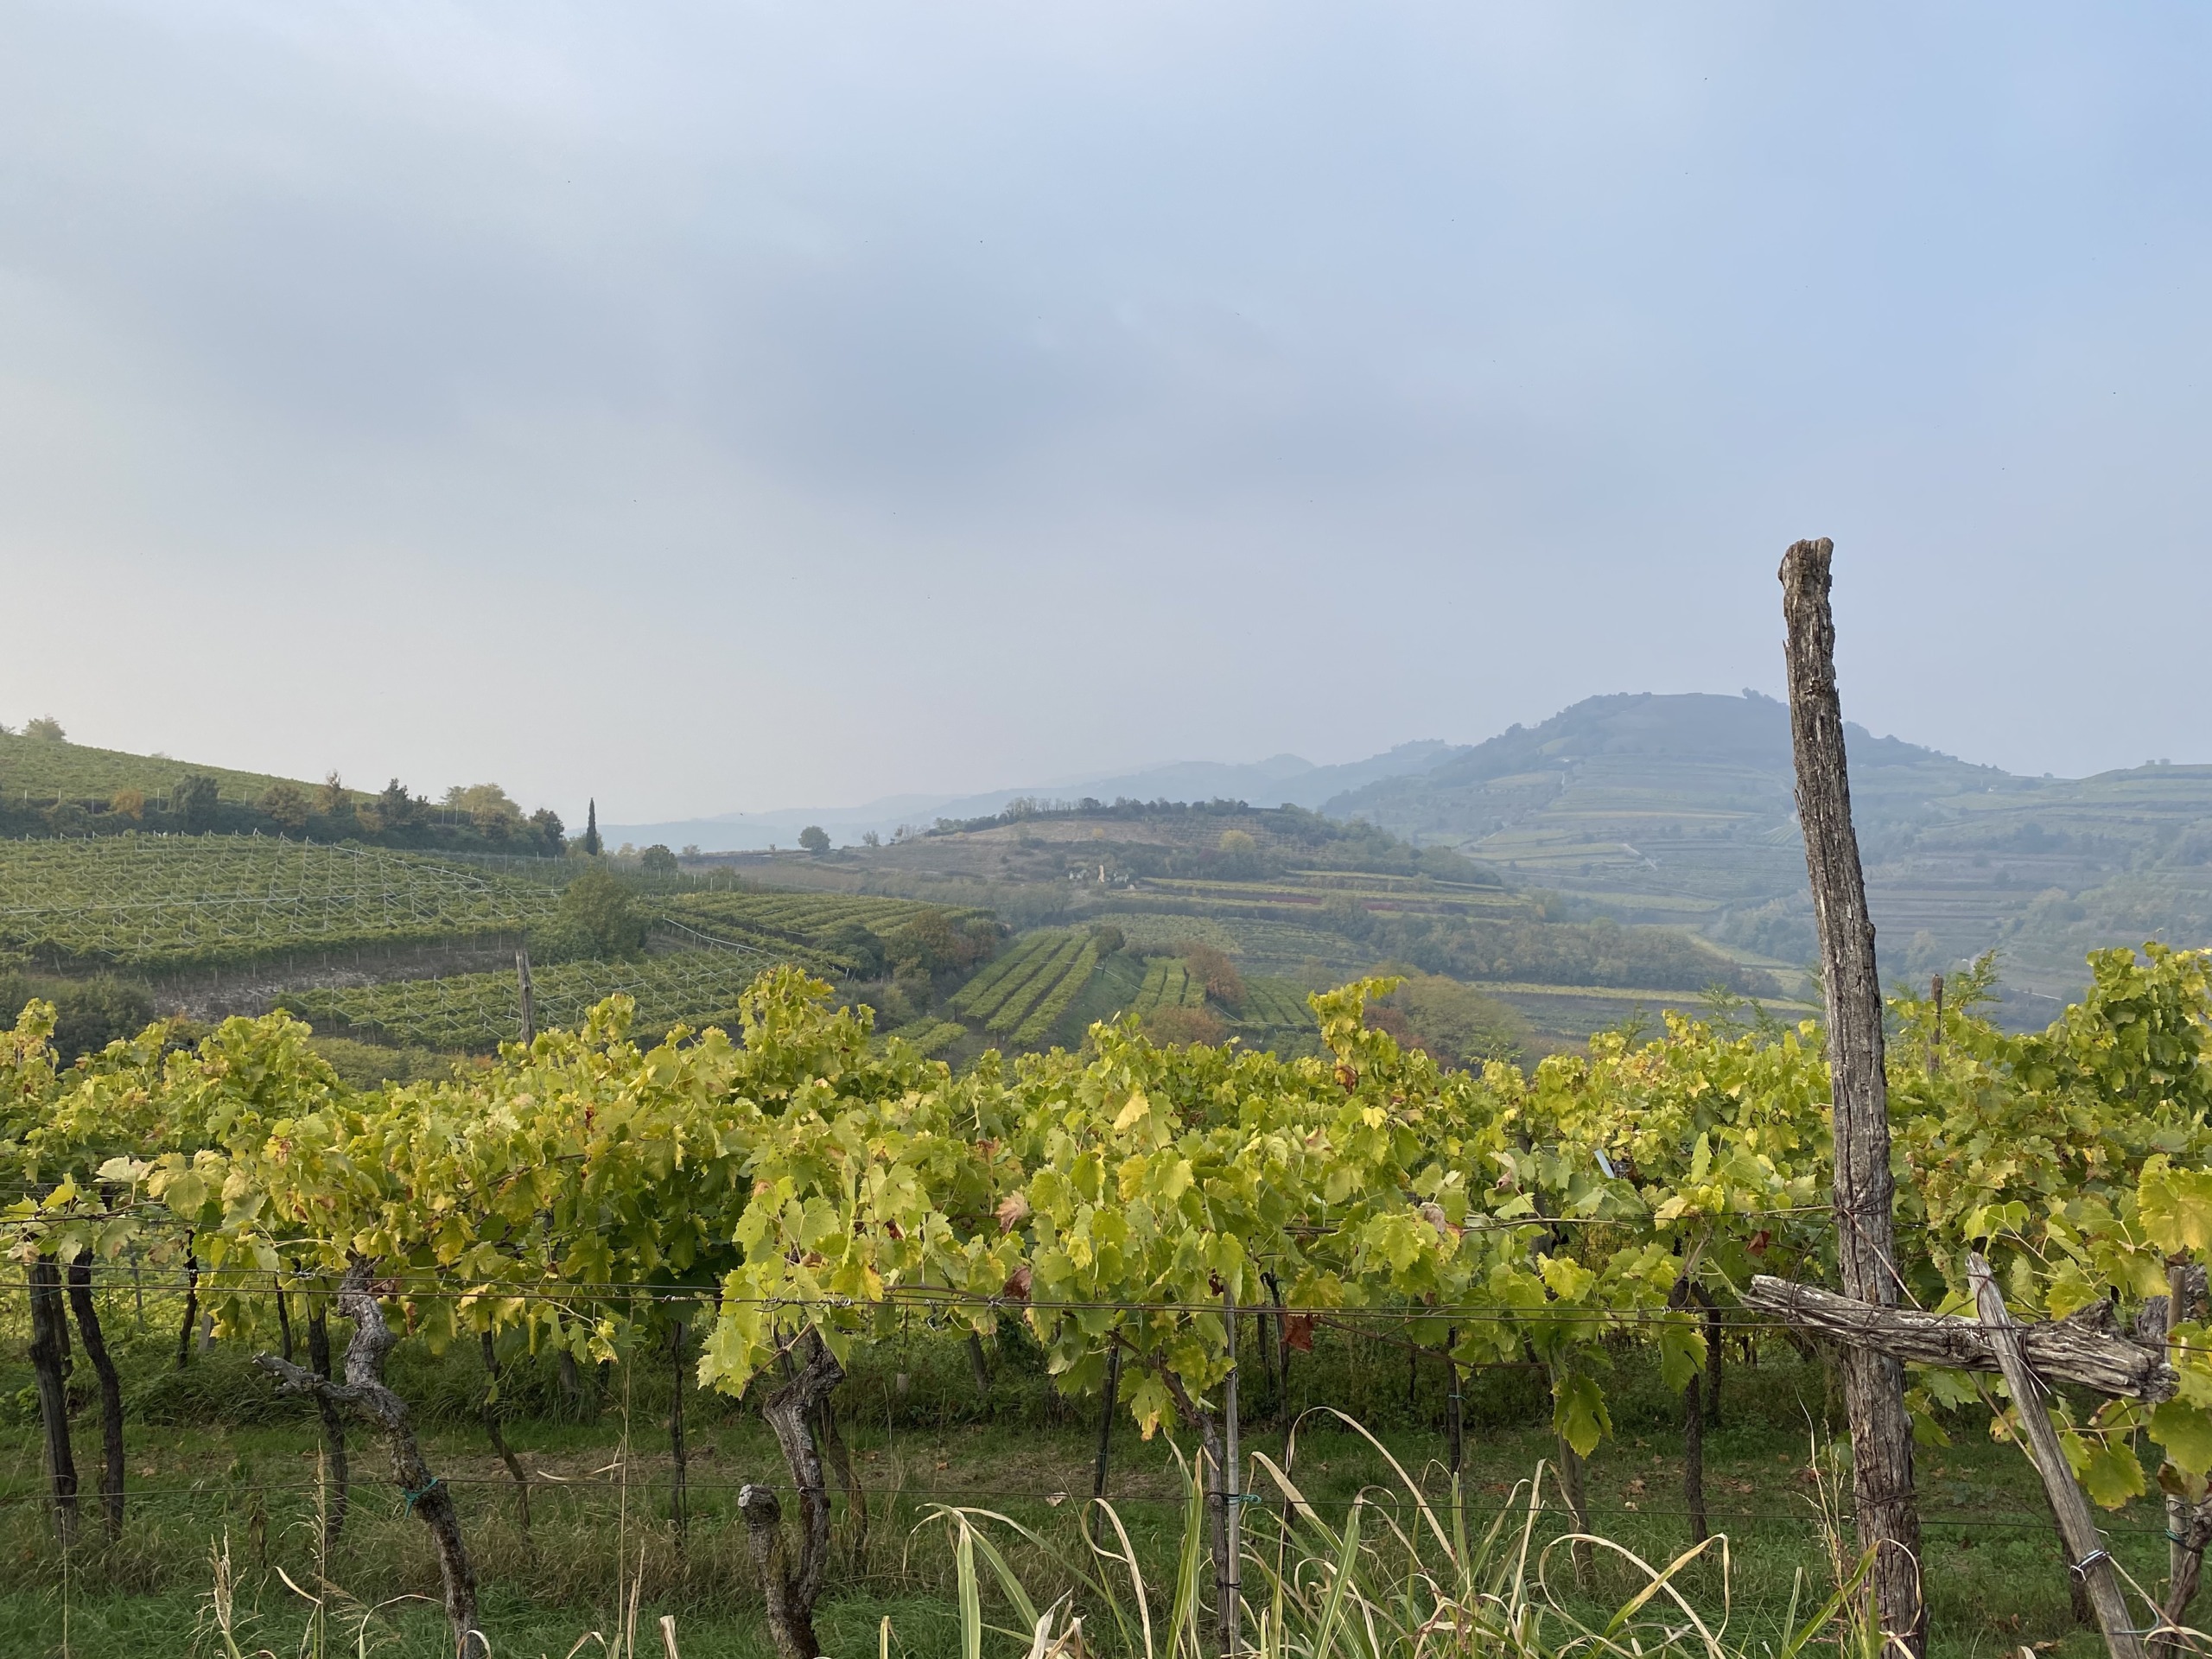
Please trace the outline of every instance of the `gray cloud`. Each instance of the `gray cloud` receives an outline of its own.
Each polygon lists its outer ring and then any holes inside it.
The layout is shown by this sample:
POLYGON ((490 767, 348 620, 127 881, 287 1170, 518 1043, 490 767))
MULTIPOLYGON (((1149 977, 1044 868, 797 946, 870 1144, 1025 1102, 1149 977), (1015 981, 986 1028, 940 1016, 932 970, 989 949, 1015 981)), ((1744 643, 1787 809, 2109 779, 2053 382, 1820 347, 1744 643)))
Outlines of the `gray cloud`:
POLYGON ((2193 623, 2212 593, 2196 525, 2205 517, 2206 22, 2194 10, 1671 8, 803 6, 614 7, 19 6, 0 37, 0 556, 10 594, 0 718, 53 707, 85 738, 303 772, 403 772, 423 788, 488 775, 571 810, 590 791, 631 820, 1122 768, 1177 755, 1351 757, 1416 734, 1474 740, 1594 691, 1775 684, 1774 561, 1794 535, 1838 537, 1851 712, 1866 723, 2025 770, 2077 771, 2196 750, 2193 623))

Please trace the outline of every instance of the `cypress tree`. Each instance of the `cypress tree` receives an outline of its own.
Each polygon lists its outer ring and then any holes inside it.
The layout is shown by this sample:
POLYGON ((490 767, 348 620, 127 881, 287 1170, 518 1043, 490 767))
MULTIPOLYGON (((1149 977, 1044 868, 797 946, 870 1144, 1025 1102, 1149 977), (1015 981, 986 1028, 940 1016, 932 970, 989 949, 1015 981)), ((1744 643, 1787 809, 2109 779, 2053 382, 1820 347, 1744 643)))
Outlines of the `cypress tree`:
POLYGON ((583 851, 590 856, 601 855, 603 844, 596 827, 595 798, 588 801, 587 827, 581 842, 583 851))

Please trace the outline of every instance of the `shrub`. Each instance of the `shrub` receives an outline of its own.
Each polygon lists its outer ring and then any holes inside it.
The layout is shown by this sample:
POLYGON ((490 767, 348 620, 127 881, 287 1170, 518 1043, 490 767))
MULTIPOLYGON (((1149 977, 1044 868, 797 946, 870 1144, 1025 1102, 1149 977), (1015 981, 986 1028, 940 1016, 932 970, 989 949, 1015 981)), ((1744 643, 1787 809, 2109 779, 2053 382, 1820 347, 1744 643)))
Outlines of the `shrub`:
POLYGON ((203 773, 187 773, 172 786, 170 805, 172 812, 188 830, 203 830, 213 827, 219 805, 219 791, 216 779, 203 773))
POLYGON ((258 810, 286 830, 302 830, 308 821, 312 804, 306 791, 289 781, 280 780, 265 791, 257 802, 258 810))
POLYGON ((1193 942, 1179 947, 1179 953, 1192 977, 1201 983, 1208 998, 1233 1012, 1243 1009, 1246 998, 1245 988, 1237 969, 1225 953, 1211 945, 1193 942))
POLYGON ((596 868, 575 879, 564 891, 548 940, 557 950, 562 944, 573 947, 572 954, 613 957, 632 956, 642 950, 646 929, 645 919, 638 914, 628 891, 613 874, 596 868))

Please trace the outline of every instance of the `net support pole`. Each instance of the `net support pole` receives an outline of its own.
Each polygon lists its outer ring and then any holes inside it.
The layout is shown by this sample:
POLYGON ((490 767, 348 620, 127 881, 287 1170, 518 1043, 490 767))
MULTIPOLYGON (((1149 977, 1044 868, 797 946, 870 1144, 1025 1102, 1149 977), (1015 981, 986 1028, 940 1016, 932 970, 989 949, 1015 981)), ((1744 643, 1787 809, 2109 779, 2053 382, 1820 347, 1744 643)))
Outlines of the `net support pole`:
POLYGON ((533 1042, 535 1035, 534 993, 527 945, 517 949, 516 965, 519 1007, 520 1040, 525 1046, 533 1042))

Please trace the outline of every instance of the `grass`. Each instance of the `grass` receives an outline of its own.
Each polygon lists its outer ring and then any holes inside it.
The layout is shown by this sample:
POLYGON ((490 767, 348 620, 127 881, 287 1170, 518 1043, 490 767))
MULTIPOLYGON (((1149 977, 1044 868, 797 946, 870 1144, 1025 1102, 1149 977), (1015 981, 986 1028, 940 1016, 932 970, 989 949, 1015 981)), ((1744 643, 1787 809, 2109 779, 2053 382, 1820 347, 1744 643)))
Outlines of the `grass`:
MULTIPOLYGON (((0 1625, 10 1656, 63 1652, 88 1658, 183 1651, 209 1587, 208 1550, 228 1537, 243 1651, 296 1652, 310 1610, 279 1576, 314 1584, 315 1423, 225 1346, 175 1372, 167 1300, 151 1297, 144 1335, 121 1296, 110 1312, 130 1395, 130 1516, 119 1543, 101 1541, 93 1487, 99 1429, 89 1408, 77 1421, 84 1533, 65 1568, 39 1494, 38 1433, 17 1392, 27 1381, 18 1331, 1 1361, 0 1625)), ((612 1633, 627 1589, 637 1590, 643 1630, 672 1613, 686 1659, 766 1653, 734 1500, 743 1480, 784 1478, 767 1432, 748 1405, 690 1394, 690 1535, 680 1551, 669 1521, 665 1363, 610 1370, 595 1416, 579 1421, 550 1363, 518 1365, 507 1383, 510 1439, 537 1476, 531 1534, 518 1527, 510 1484, 474 1417, 483 1375, 473 1352, 434 1356, 404 1344, 392 1370, 423 1423, 432 1465, 459 1492, 499 1653, 563 1655, 589 1629, 612 1633)), ((1025 1344, 1001 1338, 989 1398, 976 1397, 958 1341, 918 1329, 861 1356, 838 1395, 842 1431, 872 1511, 865 1545, 840 1501, 838 1563, 820 1623, 830 1653, 873 1647, 888 1616, 901 1654, 958 1653, 958 1553, 936 1509, 989 1510, 1029 1529, 1030 1538, 994 1535, 1040 1607, 1070 1587, 1096 1446, 1096 1405, 1055 1405, 1025 1344)), ((2032 1475, 2019 1455, 1960 1424, 1954 1446, 1920 1453, 1927 1566, 1939 1655, 2097 1652, 2096 1638, 2071 1624, 2064 1569, 2032 1475)), ((1733 1563, 1725 1592, 1730 1647, 1771 1640, 1827 1592, 1829 1574, 1808 1446, 1828 1406, 1825 1376, 1783 1350, 1729 1371, 1724 1426, 1707 1433, 1708 1503, 1733 1563)), ((1370 1528, 1414 1518, 1385 1450, 1448 1517, 1439 1365, 1413 1376, 1397 1350, 1329 1334, 1294 1363, 1289 1407, 1332 1402, 1375 1427, 1376 1440, 1309 1416, 1292 1473, 1314 1509, 1338 1527, 1357 1497, 1371 1494, 1370 1528)), ((389 1655, 443 1652, 436 1592, 431 1556, 372 1446, 355 1437, 353 1514, 327 1573, 389 1655)), ((1586 1481, 1593 1528, 1648 1561, 1668 1562, 1688 1545, 1673 1406, 1627 1354, 1612 1390, 1618 1434, 1591 1459, 1586 1481)), ((1526 1508, 1529 1480, 1554 1448, 1529 1372, 1480 1372, 1468 1388, 1467 1523, 1473 1533, 1526 1508)), ((1142 1443, 1125 1420, 1116 1427, 1109 1489, 1148 1581, 1172 1584, 1186 1494, 1169 1440, 1142 1443)), ((2164 1571, 2163 1516, 2143 1502, 2106 1519, 2115 1555, 2146 1586, 2164 1571)), ((1251 1367, 1244 1449, 1282 1462, 1286 1440, 1264 1376, 1251 1367)), ((1554 1571, 1560 1606, 1584 1619, 1608 1613, 1638 1587, 1634 1570, 1616 1564, 1582 1598, 1554 1571)), ((1724 1608, 1719 1568, 1702 1561, 1683 1571, 1681 1586, 1710 1619, 1724 1608)), ((1567 1527, 1554 1498, 1533 1522, 1539 1549, 1567 1527)), ((987 1586, 986 1604, 1002 1624, 1007 1605, 987 1586)))

